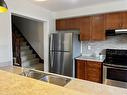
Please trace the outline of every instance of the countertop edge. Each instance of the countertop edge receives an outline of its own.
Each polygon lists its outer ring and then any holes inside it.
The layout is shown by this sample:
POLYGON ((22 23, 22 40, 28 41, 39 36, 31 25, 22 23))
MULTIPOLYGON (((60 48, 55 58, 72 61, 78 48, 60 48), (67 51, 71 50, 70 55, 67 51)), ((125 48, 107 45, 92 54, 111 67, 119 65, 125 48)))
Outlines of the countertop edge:
POLYGON ((97 59, 93 57, 94 58, 91 58, 83 56, 80 56, 75 58, 76 60, 80 60, 93 61, 100 62, 104 62, 105 58, 105 57, 101 59, 97 59))

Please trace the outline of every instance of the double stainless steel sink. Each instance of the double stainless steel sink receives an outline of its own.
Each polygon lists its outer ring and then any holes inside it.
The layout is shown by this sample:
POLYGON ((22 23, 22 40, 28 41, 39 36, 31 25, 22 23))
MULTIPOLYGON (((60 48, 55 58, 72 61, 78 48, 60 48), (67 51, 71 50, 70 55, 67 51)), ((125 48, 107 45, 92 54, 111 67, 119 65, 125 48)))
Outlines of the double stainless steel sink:
POLYGON ((72 80, 69 78, 59 76, 51 74, 48 74, 40 71, 34 70, 29 70, 31 69, 27 70, 24 70, 20 75, 32 78, 42 81, 43 81, 53 84, 61 86, 64 86, 72 80))

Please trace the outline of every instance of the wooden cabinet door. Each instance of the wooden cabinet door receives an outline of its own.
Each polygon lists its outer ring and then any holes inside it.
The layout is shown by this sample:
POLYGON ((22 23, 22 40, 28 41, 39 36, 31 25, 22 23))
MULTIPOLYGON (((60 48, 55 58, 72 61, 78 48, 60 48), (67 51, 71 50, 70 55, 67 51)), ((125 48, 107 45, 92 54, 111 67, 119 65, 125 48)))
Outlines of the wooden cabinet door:
POLYGON ((104 15, 98 15, 94 16, 91 16, 91 20, 92 26, 91 31, 92 29, 91 34, 91 40, 105 40, 106 36, 105 38, 106 34, 105 36, 105 27, 104 29, 105 24, 105 20, 104 15))
POLYGON ((75 29, 75 24, 74 26, 75 22, 74 19, 65 19, 66 25, 66 29, 69 30, 75 29))
POLYGON ((125 29, 127 28, 127 12, 122 12, 122 28, 125 29))
POLYGON ((76 60, 76 78, 77 78, 85 80, 85 61, 81 60, 76 60))
POLYGON ((81 17, 83 18, 79 18, 81 19, 80 26, 80 40, 83 41, 90 40, 91 30, 91 24, 90 20, 91 22, 90 17, 81 17))
POLYGON ((102 63, 90 61, 87 61, 86 65, 85 66, 85 78, 86 80, 95 82, 102 83, 102 63))
POLYGON ((78 18, 68 18, 70 19, 66 19, 56 20, 56 30, 80 30, 80 19, 78 18))
POLYGON ((66 30, 66 21, 63 19, 59 20, 56 20, 56 30, 66 30))
POLYGON ((107 31, 109 29, 118 29, 122 28, 122 16, 121 12, 116 12, 118 13, 110 13, 105 15, 105 23, 107 31))
POLYGON ((103 72, 102 67, 103 66, 101 62, 90 61, 80 60, 76 60, 76 78, 77 78, 81 79, 95 82, 102 83, 102 70, 103 72))
POLYGON ((69 30, 79 30, 80 27, 79 26, 80 22, 78 18, 71 18, 69 19, 65 19, 66 25, 66 29, 69 30))
POLYGON ((60 30, 60 20, 56 20, 56 30, 60 30))

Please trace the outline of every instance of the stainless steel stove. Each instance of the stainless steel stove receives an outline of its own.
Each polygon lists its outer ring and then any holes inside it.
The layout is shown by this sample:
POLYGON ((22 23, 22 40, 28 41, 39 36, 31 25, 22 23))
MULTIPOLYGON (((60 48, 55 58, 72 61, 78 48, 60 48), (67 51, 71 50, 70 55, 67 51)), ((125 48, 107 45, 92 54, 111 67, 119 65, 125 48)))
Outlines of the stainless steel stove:
POLYGON ((110 49, 107 49, 106 52, 106 57, 103 68, 103 83, 106 84, 110 85, 115 86, 126 88, 127 88, 127 50, 110 49))

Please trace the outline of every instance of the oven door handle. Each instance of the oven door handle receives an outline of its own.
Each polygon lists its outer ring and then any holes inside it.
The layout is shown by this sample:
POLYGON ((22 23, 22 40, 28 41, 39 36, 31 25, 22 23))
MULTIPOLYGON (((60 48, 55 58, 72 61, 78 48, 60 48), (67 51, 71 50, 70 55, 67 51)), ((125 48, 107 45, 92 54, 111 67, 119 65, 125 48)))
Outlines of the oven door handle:
POLYGON ((110 64, 105 64, 103 65, 107 68, 110 68, 122 70, 127 70, 127 66, 118 65, 110 64))

